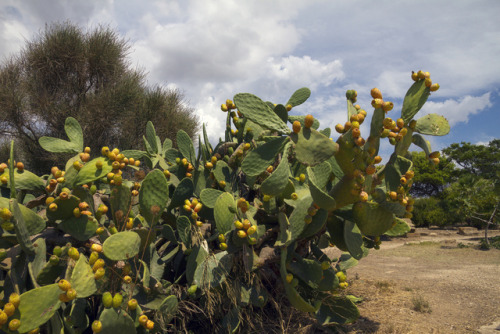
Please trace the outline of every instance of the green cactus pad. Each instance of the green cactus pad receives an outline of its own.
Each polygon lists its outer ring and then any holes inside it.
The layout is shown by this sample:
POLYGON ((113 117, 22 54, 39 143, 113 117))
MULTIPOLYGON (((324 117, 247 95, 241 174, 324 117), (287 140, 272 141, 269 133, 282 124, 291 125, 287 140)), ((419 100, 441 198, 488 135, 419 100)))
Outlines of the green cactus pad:
POLYGON ((215 206, 217 198, 224 192, 221 191, 216 189, 206 188, 201 191, 200 195, 200 199, 204 206, 208 207, 213 209, 215 206))
POLYGON ((134 320, 124 311, 120 309, 110 308, 105 308, 102 312, 99 318, 102 324, 102 329, 101 334, 114 334, 118 333, 123 334, 136 334, 136 330, 134 320))
POLYGON ((288 119, 288 113, 286 109, 286 107, 281 104, 279 104, 275 106, 273 110, 280 118, 284 123, 286 123, 288 119))
MULTIPOLYGON (((316 204, 321 208, 328 210, 332 210, 336 207, 336 203, 335 199, 330 196, 317 185, 316 180, 317 180, 316 175, 311 167, 307 167, 308 180, 308 184, 310 189, 311 195, 313 199, 315 204, 316 204)), ((323 183, 325 178, 321 176, 320 172, 319 174, 321 178, 318 183, 320 182, 323 183)), ((330 166, 327 162, 326 165, 330 166)))
POLYGON ((290 224, 289 229, 291 232, 291 241, 296 240, 302 233, 306 227, 307 224, 305 223, 304 218, 306 217, 308 208, 310 207, 313 201, 311 196, 305 196, 297 201, 298 202, 295 208, 289 218, 289 222, 290 224))
POLYGON ((421 135, 417 133, 412 136, 412 141, 415 145, 420 147, 425 153, 427 157, 429 156, 432 151, 431 146, 429 141, 425 140, 425 138, 421 135))
POLYGON ((179 236, 179 237, 182 242, 186 247, 187 248, 191 248, 191 223, 188 217, 184 216, 180 216, 177 220, 177 229, 179 236))
POLYGON ((217 229, 219 234, 224 234, 232 230, 234 221, 235 221, 236 205, 233 196, 229 193, 225 192, 218 197, 215 204, 214 211, 214 216, 217 229))
POLYGON ((227 163, 221 160, 219 162, 218 160, 214 170, 213 171, 215 178, 218 182, 223 181, 225 181, 228 185, 231 181, 231 169, 227 164, 227 163))
POLYGON ((450 130, 450 126, 446 118, 440 115, 434 114, 429 114, 419 119, 418 120, 415 129, 416 132, 423 134, 437 136, 442 136, 448 134, 450 130))
POLYGON ((394 217, 392 213, 381 207, 377 203, 362 202, 358 202, 353 205, 353 219, 359 229, 364 235, 378 236, 389 230, 392 226, 394 217))
POLYGON ((283 283, 287 297, 291 304, 293 306, 299 310, 305 312, 316 312, 317 309, 302 298, 295 288, 289 283, 288 283, 286 279, 287 273, 286 269, 287 249, 283 248, 281 251, 281 258, 280 273, 283 283))
POLYGON ((74 217, 73 210, 78 207, 79 203, 80 203, 80 199, 75 196, 71 195, 67 199, 63 200, 56 196, 55 200, 51 203, 54 203, 58 206, 56 211, 47 210, 46 215, 49 221, 53 221, 67 219, 74 217))
POLYGON ((20 296, 20 303, 19 308, 21 325, 18 330, 19 333, 25 333, 34 329, 47 322, 59 308, 61 303, 59 300, 59 295, 61 291, 56 283, 27 291, 20 296))
POLYGON ((224 251, 211 256, 207 257, 201 264, 197 266, 194 276, 193 283, 197 285, 202 289, 211 289, 216 288, 222 284, 226 279, 227 276, 230 272, 232 267, 233 255, 224 251))
POLYGON ((248 286, 243 284, 241 287, 240 300, 240 304, 246 306, 250 304, 259 307, 263 307, 266 303, 268 299, 268 294, 267 290, 259 285, 252 285, 248 286))
POLYGON ((191 284, 193 280, 196 269, 209 255, 208 246, 205 240, 199 245, 194 246, 191 252, 188 257, 186 267, 186 276, 187 282, 191 284))
POLYGON ((288 270, 295 276, 301 279, 305 283, 313 289, 317 289, 321 280, 323 275, 323 271, 321 267, 321 264, 314 260, 310 259, 298 259, 295 261, 291 261, 287 267, 288 270))
POLYGON ((261 188, 261 193, 272 196, 278 196, 284 191, 288 184, 289 169, 288 156, 289 150, 291 143, 288 143, 285 147, 281 160, 278 166, 268 178, 262 183, 261 188))
POLYGON ((332 214, 327 220, 327 229, 330 235, 330 237, 335 246, 341 250, 347 252, 348 250, 344 235, 344 220, 332 214))
POLYGON ((82 152, 83 148, 83 135, 81 127, 77 120, 71 117, 68 117, 65 122, 65 131, 70 141, 68 141, 56 138, 43 136, 39 139, 39 143, 43 149, 50 152, 57 153, 77 153, 82 152))
POLYGON ((166 297, 160 305, 158 309, 158 310, 163 321, 161 322, 164 324, 169 324, 176 314, 178 310, 178 305, 179 303, 177 297, 173 295, 166 297))
MULTIPOLYGON (((288 119, 289 122, 293 124, 295 121, 299 121, 301 125, 302 129, 305 125, 305 117, 307 116, 289 116, 288 119)), ((313 123, 311 127, 312 129, 316 130, 319 128, 320 124, 318 119, 314 118, 313 123)))
POLYGON ((94 277, 94 273, 87 261, 87 259, 85 256, 81 256, 76 263, 71 276, 70 282, 73 288, 76 290, 78 298, 85 298, 90 296, 97 291, 96 282, 94 277))
POLYGON ((400 236, 406 235, 405 234, 410 232, 411 228, 410 227, 406 222, 405 220, 395 217, 393 224, 393 226, 387 231, 383 234, 393 237, 400 236))
POLYGON ((287 134, 291 132, 286 123, 281 120, 281 119, 267 104, 255 95, 247 93, 241 93, 234 96, 234 101, 238 109, 244 116, 246 118, 256 123, 262 127, 280 133, 287 134))
POLYGON ((137 150, 125 150, 120 152, 126 157, 130 159, 131 158, 138 160, 142 159, 147 153, 148 152, 137 150))
POLYGON ((35 255, 35 250, 31 240, 29 232, 19 205, 16 198, 12 198, 14 199, 10 199, 9 208, 13 215, 12 220, 15 228, 16 238, 24 252, 29 255, 35 255))
POLYGON ((167 138, 165 138, 162 145, 162 153, 164 157, 166 152, 166 151, 172 148, 173 144, 171 139, 167 138))
POLYGON ((191 138, 189 136, 185 131, 181 129, 177 133, 176 137, 177 143, 179 150, 183 157, 185 157, 188 161, 189 162, 194 165, 196 160, 196 156, 191 138))
POLYGON ((303 103, 310 97, 311 93, 310 89, 306 87, 304 87, 295 91, 290 98, 286 104, 286 105, 290 104, 293 107, 297 106, 303 103))
POLYGON ((327 270, 323 271, 323 276, 320 282, 319 283, 318 290, 323 291, 331 291, 339 287, 339 281, 335 271, 333 268, 328 268, 327 270))
POLYGON ((363 245, 363 241, 361 233, 359 229, 356 224, 348 220, 345 220, 344 225, 344 238, 346 246, 349 252, 355 259, 359 260, 364 256, 363 245))
POLYGON ((295 145, 295 149, 296 159, 302 163, 310 166, 314 166, 323 162, 332 157, 338 150, 338 145, 325 136, 313 129, 309 129, 302 127, 298 134, 292 133, 290 136, 295 145))
POLYGON ((29 266, 30 273, 35 280, 38 275, 46 264, 46 246, 45 239, 41 238, 37 238, 33 243, 34 248, 35 252, 35 255, 31 262, 30 262, 28 266, 29 266))
POLYGON ((261 174, 270 165, 274 163, 276 155, 282 150, 286 142, 289 140, 288 137, 277 137, 264 144, 257 147, 256 149, 249 152, 243 161, 241 167, 243 172, 249 176, 257 176, 261 174))
POLYGON ((70 307, 66 308, 64 314, 66 315, 65 320, 66 324, 71 325, 72 328, 76 330, 81 329, 87 328, 89 325, 89 321, 88 317, 86 313, 87 301, 84 299, 76 299, 71 303, 70 307))
POLYGON ((159 148, 157 144, 156 135, 155 129, 153 123, 149 120, 146 125, 145 139, 145 143, 147 142, 149 145, 153 153, 156 154, 160 153, 159 148))
POLYGON ((402 205, 398 202, 394 202, 385 200, 379 203, 380 206, 398 216, 404 216, 404 215, 406 212, 406 207, 402 205))
POLYGON ((401 176, 405 174, 409 170, 411 169, 412 165, 412 161, 405 158, 401 156, 392 156, 389 162, 385 167, 385 172, 386 188, 391 191, 396 191, 401 184, 400 181, 401 176))
POLYGON ((427 100, 430 94, 430 88, 425 86, 425 80, 417 80, 409 89, 404 99, 402 108, 401 117, 406 124, 414 117, 423 106, 427 100))
POLYGON ((306 225, 301 235, 300 234, 300 238, 307 238, 312 236, 321 231, 326 222, 328 214, 327 210, 323 209, 319 209, 316 214, 313 218, 311 223, 306 225))
POLYGON ((328 137, 330 137, 331 133, 331 129, 330 128, 326 128, 319 131, 319 132, 325 136, 328 137))
POLYGON ((130 188, 122 184, 123 185, 111 187, 110 196, 111 211, 113 216, 113 220, 117 226, 118 230, 123 230, 121 228, 126 221, 127 217, 126 216, 127 212, 129 212, 131 203, 131 193, 130 188), (116 211, 121 211, 123 216, 120 220, 116 215, 116 211))
POLYGON ((407 127, 405 127, 407 130, 407 134, 398 142, 397 143, 395 149, 395 154, 403 156, 405 156, 408 150, 412 143, 412 140, 413 130, 407 127))
POLYGON ((105 256, 111 260, 117 261, 122 260, 126 260, 133 257, 139 253, 141 243, 141 239, 138 234, 130 231, 124 231, 112 235, 105 240, 103 244, 103 252, 105 256))
POLYGON ((348 121, 352 115, 356 115, 358 114, 358 110, 354 107, 354 105, 351 100, 347 99, 347 109, 348 113, 347 117, 348 121))
POLYGON ((175 189, 174 193, 173 193, 171 201, 169 205, 169 209, 170 208, 178 207, 183 205, 185 200, 190 198, 193 194, 194 190, 194 186, 193 181, 189 178, 185 178, 181 180, 181 181, 175 189))
MULTIPOLYGON (((32 235, 39 233, 45 228, 45 220, 34 212, 23 205, 18 203, 19 209, 21 212, 25 224, 29 234, 32 235)), ((9 208, 9 199, 4 197, 0 197, 0 208, 9 208)))
POLYGON ((91 182, 95 181, 106 176, 110 172, 112 171, 112 166, 110 160, 104 157, 99 157, 88 162, 81 168, 75 180, 75 185, 82 185, 91 182), (102 169, 97 169, 96 165, 97 161, 102 161, 102 169))
POLYGON ((358 319, 360 314, 358 309, 356 305, 348 298, 343 296, 330 296, 323 301, 321 306, 316 313, 316 317, 319 323, 323 325, 344 324, 351 323, 358 319))
POLYGON ((88 219, 88 216, 83 215, 78 218, 74 217, 71 217, 62 221, 58 226, 58 228, 65 232, 69 234, 76 239, 80 241, 85 241, 95 235, 95 232, 99 225, 96 220, 92 219, 88 219))
MULTIPOLYGON (((16 167, 14 170, 14 178, 15 188, 18 190, 35 191, 44 190, 45 185, 41 178, 31 172, 24 170, 21 173, 16 167)), ((10 187, 10 180, 9 173, 10 169, 6 168, 3 174, 0 174, 0 178, 4 176, 8 178, 7 184, 1 186, 4 187, 10 187)))
POLYGON ((159 217, 163 211, 168 200, 169 193, 167 180, 163 173, 159 170, 154 170, 149 173, 143 181, 139 193, 139 206, 141 214, 151 226, 152 222, 157 223, 159 217))

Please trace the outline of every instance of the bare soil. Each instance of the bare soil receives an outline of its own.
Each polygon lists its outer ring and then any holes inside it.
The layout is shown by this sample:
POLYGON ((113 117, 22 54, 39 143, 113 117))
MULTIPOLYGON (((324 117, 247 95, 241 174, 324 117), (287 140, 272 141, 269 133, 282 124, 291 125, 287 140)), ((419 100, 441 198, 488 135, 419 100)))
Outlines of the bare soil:
MULTIPOLYGON (((369 256, 362 259, 358 265, 348 271, 348 281, 350 285, 347 292, 363 299, 359 306, 361 317, 356 323, 337 329, 342 333, 458 333, 477 333, 481 327, 500 320, 500 250, 493 249, 485 251, 475 248, 483 235, 479 232, 475 235, 459 235, 456 230, 447 231, 439 230, 417 229, 410 237, 393 239, 382 243, 380 250, 372 250, 369 256)), ((489 232, 490 236, 500 235, 500 230, 489 232)))

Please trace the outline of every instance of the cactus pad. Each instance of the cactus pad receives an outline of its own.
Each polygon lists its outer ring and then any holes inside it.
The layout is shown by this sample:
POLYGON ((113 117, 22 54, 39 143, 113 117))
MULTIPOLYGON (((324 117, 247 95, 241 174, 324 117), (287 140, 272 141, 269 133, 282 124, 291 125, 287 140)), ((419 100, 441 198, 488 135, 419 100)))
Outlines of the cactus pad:
POLYGON ((303 103, 310 97, 311 93, 310 89, 306 87, 304 87, 295 91, 289 99, 287 103, 286 102, 287 106, 289 104, 293 107, 297 106, 303 103))
POLYGON ((363 202, 358 202, 353 205, 353 219, 356 224, 361 232, 366 235, 374 236, 378 236, 384 233, 389 230, 392 226, 393 220, 393 214, 375 203, 363 202))
POLYGON ((409 89, 404 99, 401 113, 401 117, 406 124, 415 116, 425 103, 430 95, 430 88, 425 86, 425 80, 419 80, 412 85, 409 89))
POLYGON ((88 264, 86 256, 80 256, 73 270, 71 277, 70 282, 72 286, 77 292, 77 298, 85 298, 90 296, 97 291, 96 284, 93 271, 89 264, 88 264))
POLYGON ((289 134, 290 130, 286 124, 267 104, 255 95, 247 93, 241 93, 234 96, 234 101, 238 109, 244 116, 246 118, 256 123, 262 127, 280 133, 289 134))
POLYGON ((232 229, 235 219, 236 207, 235 202, 233 196, 229 193, 225 192, 218 197, 215 204, 214 211, 214 216, 217 229, 219 233, 224 234, 232 229))
POLYGON ((141 239, 138 234, 130 231, 124 231, 112 235, 104 241, 103 246, 103 252, 105 256, 111 260, 117 261, 122 260, 126 260, 133 257, 139 253, 141 243, 141 239))
POLYGON ((140 212, 150 225, 157 222, 159 217, 165 208, 168 198, 169 192, 168 187, 168 183, 163 173, 159 170, 152 170, 143 181, 139 193, 139 200, 140 212))
POLYGON ((415 128, 415 131, 423 134, 437 136, 442 136, 448 134, 450 130, 450 126, 447 120, 443 116, 435 114, 429 114, 417 120, 417 124, 415 128))
POLYGON ((249 152, 243 161, 241 167, 243 172, 249 176, 257 176, 263 172, 269 165, 273 164, 276 156, 283 148, 289 137, 277 137, 270 141, 257 147, 256 149, 249 152))
POLYGON ((105 308, 102 312, 99 318, 102 324, 102 329, 101 334, 114 334, 118 333, 123 334, 136 334, 136 330, 134 320, 124 311, 120 309, 109 308, 105 308))
POLYGON ((61 291, 58 286, 58 284, 52 284, 27 291, 20 296, 20 303, 19 308, 21 325, 18 330, 19 333, 24 333, 34 329, 47 322, 60 307, 59 295, 61 291))
POLYGON ((99 157, 88 162, 81 168, 76 177, 75 185, 82 185, 99 179, 105 177, 108 173, 112 171, 112 167, 111 162, 109 159, 103 157, 99 157), (97 161, 102 161, 102 168, 98 169, 96 166, 97 161))
POLYGON ((295 145, 295 152, 297 160, 304 164, 311 166, 314 166, 332 157, 338 150, 338 144, 335 143, 328 138, 312 128, 308 129, 303 127, 298 134, 292 133, 290 136, 295 145))

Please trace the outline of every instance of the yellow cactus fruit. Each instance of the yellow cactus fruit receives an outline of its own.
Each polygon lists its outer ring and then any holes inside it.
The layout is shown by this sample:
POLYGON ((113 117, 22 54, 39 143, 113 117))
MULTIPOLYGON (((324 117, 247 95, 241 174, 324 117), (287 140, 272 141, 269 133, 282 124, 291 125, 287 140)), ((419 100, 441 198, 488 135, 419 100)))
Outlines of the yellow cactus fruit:
POLYGON ((376 167, 374 165, 371 165, 367 166, 367 167, 365 171, 367 175, 371 175, 375 173, 376 171, 376 167))
POLYGON ((429 154, 429 158, 434 159, 434 158, 438 158, 440 157, 440 153, 439 151, 435 151, 429 154))
POLYGON ((228 247, 226 243, 220 243, 219 246, 219 248, 223 251, 227 249, 228 247))
POLYGON ((226 182, 224 180, 220 180, 222 181, 219 181, 219 185, 221 188, 225 188, 226 186, 226 182))
POLYGON ((382 95, 381 91, 377 88, 373 88, 370 93, 373 99, 382 99, 382 95))
POLYGON ((263 195, 263 201, 265 202, 269 202, 271 198, 271 196, 269 195, 263 195))
POLYGON ((312 221, 312 216, 310 215, 306 215, 304 219, 304 221, 306 224, 310 224, 312 221))
POLYGON ((105 269, 103 268, 99 268, 95 271, 94 278, 97 280, 101 278, 105 275, 105 269))
POLYGON ((386 113, 392 110, 394 106, 393 102, 387 101, 385 102, 383 102, 382 108, 385 113, 386 111, 386 113))
POLYGON ((356 110, 360 110, 361 108, 362 107, 358 104, 354 105, 354 106, 356 110))
POLYGON ((8 327, 10 331, 16 331, 21 325, 21 321, 18 319, 13 319, 9 322, 8 327))
POLYGON ((68 193, 64 191, 62 191, 59 195, 59 199, 62 200, 67 200, 69 197, 70 196, 69 193, 68 193))
POLYGON ((339 133, 341 134, 344 133, 344 126, 342 124, 338 123, 335 127, 335 130, 339 133))
POLYGON ((2 310, 0 310, 0 326, 4 325, 8 321, 8 317, 6 313, 2 310))
POLYGON ((103 251, 102 245, 95 243, 91 245, 91 250, 99 253, 103 251))
POLYGON ((373 162, 375 164, 377 164, 381 162, 382 161, 382 157, 378 156, 375 156, 373 162))
POLYGON ((300 132, 301 128, 301 123, 298 121, 294 121, 292 125, 293 132, 297 134, 300 132))
POLYGON ((34 329, 27 333, 30 334, 39 334, 40 332, 40 328, 36 328, 34 329))
POLYGON ((314 120, 314 117, 312 115, 308 114, 308 116, 307 114, 304 120, 304 124, 305 128, 311 128, 313 124, 314 120))
POLYGON ((292 193, 291 196, 292 201, 293 200, 297 200, 298 198, 298 194, 296 193, 292 193))
POLYGON ((242 239, 247 237, 247 233, 244 230, 240 229, 242 230, 238 230, 237 235, 239 238, 243 238, 242 239))
POLYGON ((336 275, 338 278, 340 282, 345 282, 347 278, 346 277, 345 273, 341 271, 340 271, 336 273, 336 275))
POLYGON ((249 228, 253 225, 251 223, 248 219, 244 219, 242 223, 243 227, 243 229, 247 230, 249 228))
POLYGON ((328 270, 326 269, 330 268, 330 262, 326 261, 323 261, 321 264, 322 271, 323 270, 328 270))
POLYGON ((383 104, 384 101, 382 99, 378 98, 372 100, 371 104, 375 109, 380 108, 382 108, 383 104))
POLYGON ((398 195, 397 192, 393 191, 392 190, 389 194, 390 199, 394 201, 398 199, 398 195))
POLYGON ((98 333, 102 331, 102 325, 101 321, 97 320, 95 320, 92 324, 91 328, 94 333, 98 333))
POLYGON ((20 298, 19 294, 15 293, 11 293, 9 297, 9 303, 11 303, 16 308, 18 308, 20 303, 20 298))
POLYGON ((303 173, 299 175, 300 182, 305 182, 306 178, 305 173, 304 175, 303 173))
POLYGON ((106 262, 102 259, 97 259, 94 264, 92 268, 95 273, 98 269, 99 269, 104 267, 105 263, 106 262))
POLYGON ((339 287, 342 289, 346 289, 348 287, 348 283, 346 282, 341 282, 340 284, 339 282, 339 287))
POLYGON ((292 109, 292 105, 291 104, 287 104, 286 106, 286 110, 289 111, 292 109))
POLYGON ((145 328, 149 330, 155 329, 154 328, 154 322, 150 320, 149 319, 146 323, 145 328))
POLYGON ((367 193, 364 191, 362 191, 359 196, 360 201, 362 202, 366 202, 368 199, 368 193, 367 193))
POLYGON ((144 326, 145 326, 148 320, 149 320, 147 316, 145 315, 141 315, 138 320, 141 325, 144 326))
POLYGON ((137 308, 138 304, 137 300, 135 299, 130 299, 127 304, 128 308, 131 310, 135 310, 137 308))
POLYGON ((256 232, 257 228, 254 226, 252 226, 247 229, 247 234, 250 235, 254 234, 256 232))
POLYGON ((352 131, 352 137, 355 138, 359 138, 361 134, 360 131, 360 129, 358 128, 353 128, 352 131))
POLYGON ((430 87, 430 91, 432 92, 437 91, 440 87, 441 86, 437 83, 433 83, 430 87))
POLYGON ((121 305, 123 300, 123 296, 119 293, 116 293, 113 297, 113 299, 112 304, 114 308, 119 308, 121 305))
POLYGON ((3 311, 8 317, 12 316, 15 312, 16 308, 13 304, 9 302, 4 305, 3 311))
POLYGON ((417 73, 418 79, 425 79, 425 73, 423 71, 419 70, 417 73))
POLYGON ((431 87, 432 83, 432 80, 429 78, 425 78, 425 82, 424 83, 426 87, 431 87))
POLYGON ((68 256, 74 260, 77 261, 79 259, 80 255, 79 251, 74 247, 71 247, 68 251, 68 256))
POLYGON ((66 290, 66 295, 67 297, 70 301, 75 299, 77 297, 77 293, 75 289, 72 288, 67 291, 66 290))
POLYGON ((64 279, 62 279, 58 282, 58 286, 61 290, 66 292, 67 291, 70 289, 71 289, 71 283, 68 281, 64 279))
POLYGON ((286 276, 286 281, 289 283, 291 283, 294 277, 292 273, 288 273, 286 276))
POLYGON ((58 207, 56 203, 51 203, 49 206, 49 210, 53 212, 57 211, 57 209, 58 207))
POLYGON ((243 229, 243 223, 241 221, 237 220, 234 222, 235 227, 238 229, 243 229))

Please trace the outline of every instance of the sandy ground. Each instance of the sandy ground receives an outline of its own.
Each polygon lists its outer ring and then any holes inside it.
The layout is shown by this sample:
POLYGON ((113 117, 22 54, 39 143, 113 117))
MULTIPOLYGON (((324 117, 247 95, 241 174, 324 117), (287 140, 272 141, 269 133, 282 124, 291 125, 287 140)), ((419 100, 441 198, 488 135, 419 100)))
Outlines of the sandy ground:
MULTIPOLYGON (((361 317, 356 323, 339 329, 342 333, 477 333, 481 327, 500 320, 500 250, 481 251, 472 247, 463 247, 463 245, 477 245, 482 234, 465 236, 453 231, 419 229, 408 238, 397 238, 383 242, 380 250, 372 250, 369 256, 361 260, 358 266, 348 271, 348 279, 350 286, 347 292, 364 299, 359 305, 361 317)), ((490 236, 500 235, 500 231, 491 231, 490 236)))

